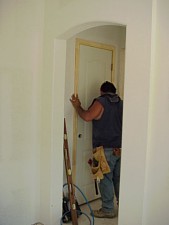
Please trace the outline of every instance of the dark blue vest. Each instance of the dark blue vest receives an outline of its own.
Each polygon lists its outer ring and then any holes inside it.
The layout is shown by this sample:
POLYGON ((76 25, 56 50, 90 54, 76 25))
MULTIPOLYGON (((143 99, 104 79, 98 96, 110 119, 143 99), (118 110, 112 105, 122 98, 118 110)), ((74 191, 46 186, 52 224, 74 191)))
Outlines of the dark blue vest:
POLYGON ((94 101, 96 100, 100 102, 104 108, 104 111, 102 117, 98 120, 94 120, 92 121, 93 125, 93 135, 92 133, 93 148, 100 146, 106 147, 108 148, 110 147, 115 148, 115 147, 119 148, 121 147, 122 133, 122 122, 123 106, 123 102, 118 95, 114 94, 105 94, 95 99, 94 101))

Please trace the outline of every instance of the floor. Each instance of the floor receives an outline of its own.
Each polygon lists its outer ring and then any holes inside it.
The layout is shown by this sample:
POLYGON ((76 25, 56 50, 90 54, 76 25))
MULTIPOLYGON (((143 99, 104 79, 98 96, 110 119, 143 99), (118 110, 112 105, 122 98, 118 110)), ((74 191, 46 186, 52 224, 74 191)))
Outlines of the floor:
MULTIPOLYGON (((90 211, 89 206, 85 204, 85 205, 80 206, 80 208, 82 212, 87 214, 87 215, 86 217, 83 213, 80 217, 79 215, 78 221, 78 225, 93 225, 93 219, 90 215, 90 211), (87 216, 89 216, 90 220, 89 220, 87 216), (91 219, 91 223, 90 221, 91 219)), ((117 225, 118 223, 118 218, 116 215, 116 217, 112 219, 100 218, 94 218, 94 224, 97 225, 117 225)), ((97 209, 101 208, 101 201, 100 199, 95 201, 94 201, 90 203, 90 207, 93 209, 97 209)), ((118 213, 117 204, 116 206, 115 204, 115 212, 117 216, 118 213)))

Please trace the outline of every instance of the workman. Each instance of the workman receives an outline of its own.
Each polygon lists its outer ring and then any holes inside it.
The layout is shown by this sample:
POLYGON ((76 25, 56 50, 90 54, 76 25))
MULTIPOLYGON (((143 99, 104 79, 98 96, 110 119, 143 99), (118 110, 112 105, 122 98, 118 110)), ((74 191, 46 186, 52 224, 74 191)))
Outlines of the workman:
POLYGON ((122 122, 123 106, 123 102, 120 97, 116 93, 116 89, 113 83, 106 81, 101 85, 100 90, 100 96, 94 99, 90 107, 86 111, 82 106, 77 94, 76 96, 73 94, 70 100, 73 106, 78 114, 83 120, 87 122, 92 121, 92 138, 93 148, 103 146, 106 159, 110 168, 110 172, 104 175, 103 179, 100 180, 99 187, 101 196, 102 204, 101 209, 97 210, 93 210, 94 216, 100 218, 111 218, 115 217, 114 204, 114 193, 117 199, 117 203, 119 200, 119 195, 120 173, 120 165, 122 133, 122 122))

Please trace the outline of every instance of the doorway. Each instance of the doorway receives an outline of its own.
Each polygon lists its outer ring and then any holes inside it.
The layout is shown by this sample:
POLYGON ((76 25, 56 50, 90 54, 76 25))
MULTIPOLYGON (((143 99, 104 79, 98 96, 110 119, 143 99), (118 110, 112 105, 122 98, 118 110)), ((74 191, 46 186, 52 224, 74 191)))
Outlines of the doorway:
MULTIPOLYGON (((101 27, 93 28, 77 35, 75 38, 75 51, 76 49, 75 67, 74 92, 78 94, 84 108, 88 107, 90 105, 93 98, 99 96, 99 88, 102 82, 106 80, 112 81, 116 86, 119 93, 122 98, 123 92, 120 91, 123 90, 124 80, 124 60, 122 62, 121 51, 125 52, 124 51, 125 47, 125 28, 112 26, 103 26, 101 27), (106 34, 106 38, 96 38, 96 34, 100 37, 106 34), (105 41, 110 35, 109 39, 113 38, 110 42, 105 41), (97 74, 96 78, 91 74, 97 74), (99 59, 94 56, 101 57, 99 59), (95 37, 93 39, 93 33, 95 37), (79 79, 79 73, 81 74, 79 79), (117 35, 119 39, 117 40, 117 35), (112 44, 115 43, 115 46, 112 44)), ((78 118, 75 113, 73 120, 73 139, 72 162, 73 177, 74 181, 82 190, 89 200, 92 200, 100 196, 95 194, 94 182, 91 175, 90 168, 88 164, 88 160, 91 156, 91 150, 92 146, 91 141, 91 123, 87 123, 78 118)), ((83 198, 80 194, 79 196, 77 196, 79 202, 83 204, 83 198)))
MULTIPOLYGON (((91 103, 95 97, 99 96, 99 90, 100 86, 103 82, 107 80, 113 82, 114 78, 115 47, 113 46, 104 44, 85 40, 83 39, 76 39, 75 66, 75 94, 79 93, 78 95, 84 108, 88 108, 91 103)), ((97 199, 100 195, 96 194, 94 186, 94 183, 88 162, 88 160, 92 157, 91 152, 92 140, 92 131, 91 122, 87 123, 80 118, 75 114, 74 119, 73 146, 74 144, 73 153, 73 169, 74 181, 80 188, 83 192, 89 201, 97 199)), ((78 191, 76 195, 80 204, 84 203, 84 199, 78 191)))
MULTIPOLYGON (((141 168, 146 164, 147 142, 147 133, 148 103, 149 97, 143 99, 142 91, 141 91, 144 86, 144 96, 149 96, 150 61, 149 60, 150 55, 151 29, 149 29, 151 26, 148 8, 145 14, 145 20, 141 20, 140 13, 138 16, 139 18, 136 23, 133 20, 134 16, 139 12, 139 7, 135 5, 136 10, 135 10, 133 15, 130 14, 130 10, 124 10, 124 13, 116 13, 120 10, 125 8, 120 5, 111 3, 113 6, 107 14, 99 13, 95 16, 92 9, 87 17, 85 17, 80 20, 75 20, 70 17, 71 21, 67 21, 63 26, 57 27, 57 32, 52 34, 51 38, 55 37, 54 35, 59 34, 57 37, 55 50, 56 54, 56 59, 54 75, 54 91, 52 101, 53 101, 52 110, 54 119, 52 121, 52 125, 53 131, 52 135, 54 142, 52 150, 58 155, 59 150, 61 153, 62 145, 62 127, 64 112, 63 101, 67 106, 66 111, 69 139, 70 143, 72 139, 72 117, 73 111, 69 101, 70 96, 73 92, 73 87, 72 83, 74 75, 74 71, 72 67, 74 68, 74 63, 65 61, 66 55, 67 41, 79 32, 89 27, 98 26, 105 24, 113 25, 122 23, 128 25, 127 36, 126 68, 125 70, 127 74, 125 84, 125 116, 124 131, 123 135, 124 139, 123 148, 124 149, 123 153, 124 159, 122 165, 123 169, 122 174, 121 197, 120 218, 120 225, 125 221, 131 221, 130 216, 130 212, 135 212, 135 217, 131 220, 140 222, 144 203, 142 196, 144 196, 145 178, 146 172, 141 168), (138 207, 132 204, 128 208, 128 203, 132 197, 133 199, 138 207), (69 89, 65 90, 63 87, 65 80, 65 76, 69 89), (135 184, 133 188, 133 175, 135 178, 135 184), (129 192, 126 196, 126 186, 129 192), (65 100, 64 97, 64 91, 66 91, 65 100), (66 67, 69 62, 70 68, 66 67), (66 75, 65 69, 69 71, 66 75), (111 14, 110 17, 110 11, 115 13, 111 14), (143 30, 146 31, 143 36, 143 30), (133 105, 136 106, 133 111, 133 105), (144 22, 148 20, 148 24, 144 22), (144 27, 144 29, 140 29, 140 27, 144 27), (92 22, 94 17, 94 22, 92 22)), ((55 194, 59 183, 52 185, 53 196, 57 196, 57 203, 59 196, 55 194)), ((57 160, 53 160, 53 165, 60 169, 60 156, 57 160)), ((51 56, 48 61, 52 63, 52 49, 50 49, 51 56)), ((100 37, 96 32, 94 39, 100 37)), ((54 41, 50 39, 51 47, 54 41)), ((65 18, 60 14, 61 18, 65 18)), ((55 214, 57 210, 53 210, 55 214)), ((62 180, 62 178, 57 180, 62 180)))

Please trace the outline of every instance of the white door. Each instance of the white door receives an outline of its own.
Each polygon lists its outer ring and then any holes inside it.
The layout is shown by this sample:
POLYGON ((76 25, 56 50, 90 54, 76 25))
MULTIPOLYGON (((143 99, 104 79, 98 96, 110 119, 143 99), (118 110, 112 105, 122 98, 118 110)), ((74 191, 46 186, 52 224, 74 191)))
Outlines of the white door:
MULTIPOLYGON (((105 80, 112 81, 112 62, 113 52, 110 50, 101 49, 83 45, 80 45, 79 64, 79 74, 77 91, 82 104, 83 108, 87 109, 90 105, 92 103, 93 99, 100 95, 100 86, 105 80)), ((76 159, 76 184, 82 191, 85 195, 89 201, 93 200, 99 197, 95 192, 94 179, 93 181, 88 161, 92 156, 92 133, 91 129, 92 127, 92 123, 83 121, 79 116, 77 122, 77 129, 76 136, 77 140, 76 159)), ((80 204, 84 202, 84 199, 80 193, 76 190, 76 196, 80 204)))

